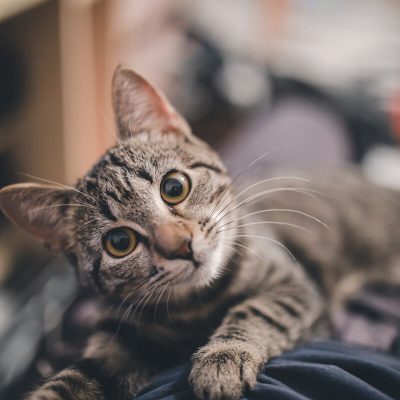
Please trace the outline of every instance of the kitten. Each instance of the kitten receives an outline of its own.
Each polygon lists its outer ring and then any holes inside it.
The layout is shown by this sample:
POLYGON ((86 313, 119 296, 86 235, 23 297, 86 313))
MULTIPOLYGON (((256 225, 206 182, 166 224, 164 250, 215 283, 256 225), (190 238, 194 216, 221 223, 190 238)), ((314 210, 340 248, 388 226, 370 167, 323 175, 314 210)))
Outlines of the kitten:
POLYGON ((189 380, 197 397, 204 399, 237 399, 256 383, 256 377, 265 362, 314 334, 328 313, 345 296, 369 279, 399 281, 400 251, 397 244, 400 236, 400 194, 372 186, 355 173, 325 175, 312 184, 304 179, 287 177, 264 179, 235 196, 231 179, 217 154, 192 134, 188 125, 159 92, 135 72, 118 68, 113 77, 113 97, 119 140, 74 187, 27 184, 12 185, 0 191, 0 206, 10 219, 40 240, 52 250, 62 252, 70 259, 82 284, 95 286, 109 311, 89 340, 81 360, 59 373, 30 395, 31 400, 74 399, 78 400, 129 399, 148 383, 155 374, 192 356, 192 365, 189 380))

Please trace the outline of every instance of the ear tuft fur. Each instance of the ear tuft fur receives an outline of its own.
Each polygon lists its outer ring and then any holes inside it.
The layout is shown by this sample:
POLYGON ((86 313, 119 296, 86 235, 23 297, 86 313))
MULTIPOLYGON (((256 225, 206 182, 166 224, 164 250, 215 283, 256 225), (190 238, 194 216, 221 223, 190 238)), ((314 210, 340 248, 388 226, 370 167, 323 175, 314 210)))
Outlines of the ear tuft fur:
POLYGON ((65 218, 64 213, 74 194, 72 190, 51 186, 27 183, 8 186, 0 190, 0 208, 10 220, 30 234, 36 237, 43 243, 52 249, 58 251, 62 251, 66 249, 67 245, 67 234, 64 222, 65 218))
POLYGON ((112 98, 119 136, 122 140, 127 139, 136 134, 145 131, 149 132, 156 131, 164 133, 171 132, 180 135, 191 135, 191 130, 185 119, 178 113, 168 101, 164 95, 139 74, 131 70, 123 68, 119 66, 114 73, 112 85, 112 98))

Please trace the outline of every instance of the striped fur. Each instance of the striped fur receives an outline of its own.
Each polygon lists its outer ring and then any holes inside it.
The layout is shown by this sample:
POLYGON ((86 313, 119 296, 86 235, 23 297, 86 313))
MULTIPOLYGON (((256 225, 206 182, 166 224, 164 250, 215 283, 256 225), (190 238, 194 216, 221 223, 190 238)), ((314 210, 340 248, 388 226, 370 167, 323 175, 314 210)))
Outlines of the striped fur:
POLYGON ((193 357, 189 380, 197 396, 206 399, 238 399, 247 388, 252 387, 263 362, 315 334, 330 312, 343 298, 367 281, 389 279, 400 283, 398 239, 400 235, 400 197, 398 193, 377 188, 350 172, 316 177, 312 184, 303 179, 274 177, 249 186, 236 199, 231 181, 219 157, 206 145, 192 135, 186 123, 155 89, 133 72, 119 69, 114 78, 114 105, 121 142, 109 150, 74 188, 28 185, 6 188, 0 192, 0 205, 9 217, 55 250, 62 250, 74 264, 81 281, 95 287, 106 306, 103 319, 89 341, 81 360, 49 380, 29 396, 30 400, 54 400, 131 399, 157 372, 193 357), (158 250, 156 228, 166 222, 191 232, 192 258, 165 258, 158 250), (131 254, 121 259, 111 258, 104 249, 104 235, 117 226, 128 226, 140 234, 139 245, 131 254), (190 194, 183 202, 175 206, 167 205, 160 196, 160 181, 170 171, 183 171, 191 180, 190 194))

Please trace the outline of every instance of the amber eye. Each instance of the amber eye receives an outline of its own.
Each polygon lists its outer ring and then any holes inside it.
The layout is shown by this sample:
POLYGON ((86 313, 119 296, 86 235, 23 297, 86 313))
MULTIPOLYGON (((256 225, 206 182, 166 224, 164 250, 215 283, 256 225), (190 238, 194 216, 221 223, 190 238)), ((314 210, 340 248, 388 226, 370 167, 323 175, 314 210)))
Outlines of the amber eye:
POLYGON ((190 189, 190 182, 188 177, 184 174, 180 172, 171 172, 166 175, 162 180, 160 189, 162 198, 167 204, 175 205, 181 202, 188 196, 190 189))
POLYGON ((120 258, 124 257, 132 252, 136 247, 138 242, 136 233, 132 229, 125 227, 113 229, 106 234, 105 241, 105 248, 109 255, 113 257, 120 258))

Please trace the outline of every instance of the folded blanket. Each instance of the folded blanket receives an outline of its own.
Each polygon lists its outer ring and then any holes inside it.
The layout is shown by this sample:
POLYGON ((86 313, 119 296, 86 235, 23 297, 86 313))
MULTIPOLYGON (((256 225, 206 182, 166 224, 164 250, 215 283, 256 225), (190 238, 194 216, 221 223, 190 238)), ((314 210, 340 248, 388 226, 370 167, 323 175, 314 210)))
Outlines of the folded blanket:
MULTIPOLYGON (((332 341, 317 341, 305 345, 297 349, 270 360, 265 366, 254 389, 244 395, 244 399, 273 400, 304 400, 308 399, 319 400, 386 400, 393 399, 400 400, 400 358, 390 356, 383 353, 332 341)), ((137 400, 154 400, 158 399, 169 400, 196 399, 187 382, 189 365, 187 364, 166 372, 161 375, 148 387, 139 394, 137 400)))

